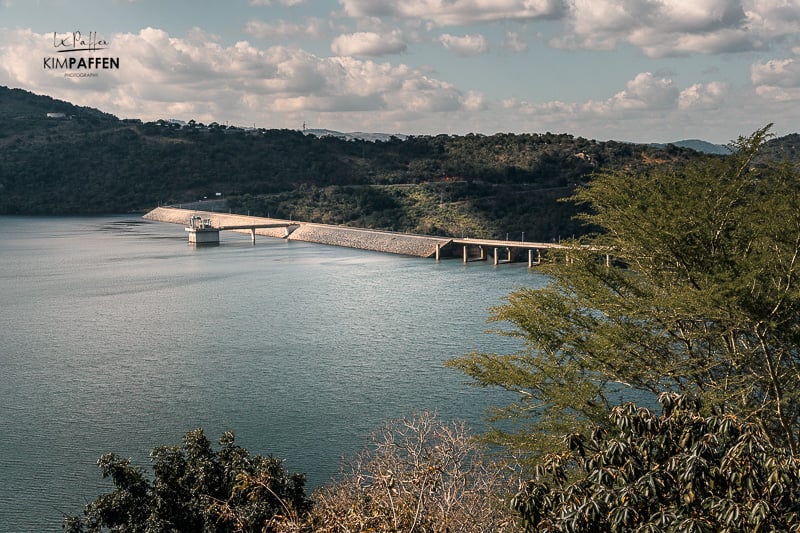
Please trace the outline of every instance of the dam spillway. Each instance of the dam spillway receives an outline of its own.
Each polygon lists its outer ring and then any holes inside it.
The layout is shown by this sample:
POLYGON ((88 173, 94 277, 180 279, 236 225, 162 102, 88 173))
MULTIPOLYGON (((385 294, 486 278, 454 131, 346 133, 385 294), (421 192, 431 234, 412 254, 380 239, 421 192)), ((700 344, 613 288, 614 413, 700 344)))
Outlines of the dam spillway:
POLYGON ((153 221, 186 225, 191 217, 198 217, 209 221, 210 225, 221 229, 261 236, 389 253, 421 257, 432 257, 436 255, 437 247, 441 250, 453 241, 448 238, 427 236, 294 221, 271 218, 193 210, 170 207, 158 207, 145 214, 143 218, 153 221))
MULTIPOLYGON (((217 238, 214 242, 219 242, 218 231, 234 231, 251 235, 254 243, 256 235, 282 239, 419 257, 435 257, 437 261, 442 257, 462 257, 464 263, 475 261, 487 261, 490 254, 495 266, 501 263, 512 263, 519 259, 519 252, 526 252, 528 268, 541 263, 543 254, 549 250, 569 248, 559 243, 546 243, 429 236, 280 219, 169 207, 159 207, 142 216, 147 220, 186 225, 192 220, 201 219, 207 230, 216 231, 217 238)), ((610 256, 606 251, 598 250, 599 254, 604 255, 606 266, 610 265, 610 256)))

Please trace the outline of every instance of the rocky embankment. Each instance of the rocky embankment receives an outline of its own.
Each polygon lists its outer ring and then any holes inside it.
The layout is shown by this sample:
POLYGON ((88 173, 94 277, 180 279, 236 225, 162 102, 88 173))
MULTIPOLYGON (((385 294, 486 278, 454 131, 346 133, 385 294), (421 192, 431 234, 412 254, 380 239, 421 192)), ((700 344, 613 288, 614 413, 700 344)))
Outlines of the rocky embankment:
MULTIPOLYGON (((352 248, 421 257, 434 256, 437 243, 443 248, 451 239, 425 236, 310 223, 241 215, 165 207, 159 207, 143 215, 146 220, 187 225, 191 216, 199 216, 204 219, 210 219, 212 225, 216 227, 286 223, 289 227, 273 228, 256 228, 257 235, 352 248)), ((250 230, 239 230, 248 233, 250 230)))
POLYGON ((450 239, 380 231, 308 223, 303 224, 289 235, 288 239, 331 245, 390 253, 423 257, 429 257, 435 255, 436 243, 445 246, 450 239))

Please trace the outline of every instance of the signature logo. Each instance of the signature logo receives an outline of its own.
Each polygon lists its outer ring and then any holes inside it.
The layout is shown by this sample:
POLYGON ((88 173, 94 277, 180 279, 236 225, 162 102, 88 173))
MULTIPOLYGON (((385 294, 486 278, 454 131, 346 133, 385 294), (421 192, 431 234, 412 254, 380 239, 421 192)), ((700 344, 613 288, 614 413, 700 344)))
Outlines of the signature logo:
POLYGON ((108 49, 109 42, 104 39, 98 39, 97 32, 90 31, 86 36, 79 31, 75 31, 69 33, 60 35, 56 32, 53 33, 53 44, 57 53, 69 53, 83 51, 93 51, 108 49))
POLYGON ((67 33, 53 32, 52 44, 56 54, 65 54, 42 58, 42 65, 45 70, 51 70, 62 71, 65 78, 98 78, 98 70, 120 69, 120 57, 108 57, 95 53, 109 48, 109 41, 98 37, 97 32, 93 31, 83 34, 79 30, 67 33), (80 53, 74 56, 66 56, 72 53, 80 53))

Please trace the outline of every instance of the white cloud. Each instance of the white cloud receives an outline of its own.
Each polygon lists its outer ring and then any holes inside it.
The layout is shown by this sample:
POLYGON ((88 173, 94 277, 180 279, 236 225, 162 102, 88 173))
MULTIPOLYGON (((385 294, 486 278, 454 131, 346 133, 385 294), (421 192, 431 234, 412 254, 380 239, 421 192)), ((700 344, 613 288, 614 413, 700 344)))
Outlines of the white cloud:
POLYGON ((681 0, 662 0, 662 6, 655 16, 659 17, 652 22, 658 22, 658 18, 665 17, 661 22, 665 32, 672 33, 706 33, 724 29, 737 28, 746 22, 746 17, 743 6, 740 0, 695 0, 688 2, 681 0))
POLYGON ((439 37, 440 43, 447 49, 461 56, 472 56, 484 53, 489 49, 489 44, 483 35, 477 34, 461 36, 457 36, 449 34, 444 34, 439 37))
POLYGON ((789 88, 796 87, 800 87, 800 60, 793 58, 787 59, 775 59, 762 63, 757 63, 751 66, 751 79, 754 85, 759 86, 771 86, 789 88))
POLYGON ((335 38, 331 44, 331 49, 337 56, 377 56, 400 53, 406 50, 407 46, 402 34, 399 31, 395 31, 384 35, 373 32, 359 32, 340 35, 335 38))
POLYGON ((451 84, 433 78, 422 71, 402 64, 395 65, 350 57, 321 57, 299 49, 280 46, 260 48, 243 40, 230 46, 199 39, 176 39, 160 29, 146 28, 139 32, 111 35, 109 52, 120 57, 120 70, 100 72, 98 78, 80 81, 66 80, 62 74, 42 69, 41 58, 51 53, 51 36, 24 30, 10 32, 0 31, 0 83, 47 94, 82 105, 88 105, 124 117, 134 117, 150 120, 169 117, 200 120, 285 127, 300 125, 303 112, 329 113, 349 120, 371 121, 389 117, 405 120, 428 117, 430 113, 480 111, 488 105, 480 93, 460 90, 451 84))
POLYGON ((590 102, 583 106, 585 110, 603 114, 634 111, 641 112, 674 108, 679 104, 680 91, 671 79, 654 76, 651 72, 638 73, 634 79, 627 82, 625 89, 617 93, 613 97, 601 102, 590 102))
MULTIPOLYGON (((643 72, 627 82, 624 88, 605 100, 578 102, 554 101, 535 103, 510 97, 489 108, 489 113, 499 129, 504 122, 528 123, 533 131, 567 132, 590 138, 625 140, 644 142, 670 142, 692 137, 701 137, 713 142, 726 142, 750 128, 737 102, 730 102, 731 97, 744 99, 750 95, 733 95, 725 84, 714 82, 706 84, 695 84, 682 90, 669 78, 643 72), (713 130, 719 136, 719 130, 731 130, 730 136, 709 138, 713 130), (721 114, 716 110, 723 101, 729 111, 721 114)), ((753 124, 752 131, 764 124, 753 124)))
POLYGON ((761 42, 753 39, 751 34, 739 29, 726 29, 704 34, 679 33, 666 35, 655 33, 649 28, 632 33, 627 42, 638 47, 649 57, 661 57, 675 55, 687 55, 692 53, 715 54, 744 52, 758 49, 764 47, 761 42))
MULTIPOLYGON (((800 121, 800 106, 786 104, 800 99, 800 58, 796 56, 759 62, 751 66, 752 88, 741 89, 719 82, 678 84, 669 76, 643 72, 601 96, 570 102, 556 100, 535 102, 486 94, 437 79, 433 69, 360 57, 368 48, 361 42, 361 55, 325 57, 292 47, 241 41, 231 45, 197 28, 178 39, 159 29, 146 28, 138 32, 110 35, 110 55, 120 56, 120 70, 101 72, 97 79, 72 80, 42 68, 41 58, 53 53, 52 35, 23 30, 0 30, 0 85, 22 88, 110 112, 122 117, 191 119, 273 127, 299 127, 305 119, 312 125, 347 131, 388 131, 419 134, 513 131, 564 132, 600 139, 667 141, 696 136, 723 143, 764 125, 760 123, 785 121, 792 132, 800 121), (708 138, 713 130, 717 138, 708 138)), ((359 42, 355 39, 341 44, 356 48, 359 42)))
POLYGON ((245 26, 245 32, 250 35, 258 39, 265 40, 280 38, 280 39, 304 37, 314 39, 319 39, 325 36, 326 30, 326 24, 324 20, 316 17, 309 17, 305 19, 305 24, 296 24, 280 19, 269 22, 255 20, 247 22, 245 26))
POLYGON ((386 101, 391 107, 414 113, 423 113, 457 111, 462 107, 463 95, 451 84, 423 76, 403 80, 400 91, 387 95, 386 101))
POLYGON ((528 44, 517 32, 509 31, 506 34, 506 38, 503 43, 503 47, 513 52, 517 52, 517 53, 526 51, 528 48, 528 44))
POLYGON ((776 42, 800 32, 800 3, 795 0, 696 0, 689 2, 682 0, 630 0, 623 2, 612 0, 574 0, 567 18, 568 32, 550 41, 553 46, 564 48, 580 48, 609 50, 621 43, 628 43, 641 49, 647 56, 658 57, 696 53, 708 54, 731 53, 763 49, 776 42))
POLYGON ((751 66, 751 80, 758 95, 765 99, 778 102, 784 102, 796 100, 800 100, 800 60, 796 58, 789 58, 785 59, 774 59, 761 63, 757 63, 751 66))
POLYGON ((729 88, 727 84, 719 82, 712 82, 707 84, 703 84, 697 83, 681 91, 679 97, 679 108, 683 110, 718 109, 724 102, 729 92, 729 88))
POLYGON ((316 95, 306 96, 284 96, 276 98, 272 105, 273 110, 285 113, 326 112, 344 113, 365 112, 373 112, 385 106, 381 96, 373 94, 364 96, 338 95, 320 96, 316 95))
MULTIPOLYGON (((800 88, 796 87, 790 88, 771 86, 760 86, 756 88, 756 94, 760 97, 766 100, 780 103, 797 101, 800 100, 800 88)), ((793 128, 796 132, 796 127, 793 128)))
POLYGON ((382 17, 387 16, 425 20, 439 26, 447 26, 506 20, 525 20, 560 17, 566 10, 566 0, 398 0, 394 2, 388 2, 384 0, 339 0, 347 15, 354 17, 382 17))
POLYGON ((481 92, 473 91, 469 91, 463 100, 463 104, 465 109, 472 112, 483 111, 489 108, 489 103, 481 92))
POLYGON ((797 32, 798 24, 800 24, 800 8, 795 0, 750 0, 746 5, 746 11, 750 27, 760 35, 790 35, 797 32))

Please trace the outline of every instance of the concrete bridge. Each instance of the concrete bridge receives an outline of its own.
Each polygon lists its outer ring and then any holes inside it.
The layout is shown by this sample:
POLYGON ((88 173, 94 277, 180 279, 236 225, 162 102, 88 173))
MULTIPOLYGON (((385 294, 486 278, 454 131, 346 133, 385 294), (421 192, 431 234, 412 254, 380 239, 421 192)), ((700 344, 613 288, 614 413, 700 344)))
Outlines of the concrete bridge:
MULTIPOLYGON (((545 252, 554 249, 563 249, 567 247, 556 243, 546 243, 500 240, 463 238, 453 238, 450 243, 451 247, 460 251, 464 263, 471 261, 486 261, 491 254, 494 265, 516 262, 526 259, 529 268, 540 263, 545 252)), ((439 250, 437 250, 437 261, 439 258, 439 250)))
MULTIPOLYGON (((501 240, 437 237, 312 223, 296 221, 165 207, 159 207, 145 214, 144 219, 185 225, 191 243, 219 243, 219 231, 232 231, 249 234, 254 242, 256 235, 309 242, 405 255, 434 258, 438 261, 444 258, 461 258, 464 263, 475 261, 487 261, 491 255, 494 265, 526 260, 529 267, 539 264, 547 250, 567 248, 559 244, 501 240)), ((607 264, 611 260, 606 256, 607 264)))

